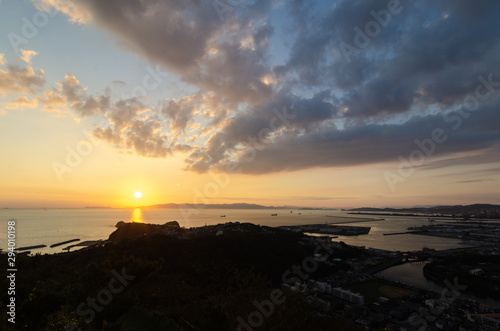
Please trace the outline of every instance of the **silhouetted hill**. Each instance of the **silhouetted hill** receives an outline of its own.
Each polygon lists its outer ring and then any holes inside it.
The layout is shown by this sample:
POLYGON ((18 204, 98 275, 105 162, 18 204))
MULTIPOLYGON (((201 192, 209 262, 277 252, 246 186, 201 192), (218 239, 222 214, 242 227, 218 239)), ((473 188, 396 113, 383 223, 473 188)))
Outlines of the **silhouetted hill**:
MULTIPOLYGON (((281 288, 284 272, 313 255, 314 247, 303 235, 285 230, 250 224, 229 223, 190 229, 181 228, 175 223, 160 225, 120 222, 105 244, 69 253, 51 255, 17 256, 16 300, 17 318, 16 329, 30 330, 234 330, 238 325, 237 317, 245 319, 257 309, 254 303, 269 300, 272 290, 281 288)), ((295 292, 284 290, 285 302, 274 307, 274 312, 266 318, 261 330, 343 330, 343 318, 316 314, 317 310, 295 292)), ((0 323, 7 325, 7 294, 5 290, 0 297, 2 305, 0 323)), ((331 268, 319 263, 318 269, 308 275, 312 277, 322 277, 332 272, 331 268)), ((9 288, 5 267, 0 272, 0 287, 9 288)), ((341 257, 350 251, 343 250, 334 254, 341 257)), ((1 255, 0 262, 7 266, 6 256, 1 255)))

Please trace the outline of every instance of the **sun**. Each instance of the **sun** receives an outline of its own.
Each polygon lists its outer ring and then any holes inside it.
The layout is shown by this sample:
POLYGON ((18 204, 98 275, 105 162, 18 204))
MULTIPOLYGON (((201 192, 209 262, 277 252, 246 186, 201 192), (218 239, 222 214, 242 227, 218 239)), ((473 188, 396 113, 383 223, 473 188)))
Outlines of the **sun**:
POLYGON ((141 198, 142 197, 142 193, 141 192, 137 192, 133 195, 137 198, 141 198))

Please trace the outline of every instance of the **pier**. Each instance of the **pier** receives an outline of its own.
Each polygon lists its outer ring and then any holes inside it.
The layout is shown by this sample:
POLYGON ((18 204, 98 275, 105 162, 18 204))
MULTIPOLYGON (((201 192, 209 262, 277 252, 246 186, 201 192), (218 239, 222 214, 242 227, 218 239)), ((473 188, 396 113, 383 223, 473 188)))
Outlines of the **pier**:
POLYGON ((427 231, 407 231, 405 232, 388 233, 384 233, 383 235, 385 236, 394 235, 413 234, 422 234, 427 231))
POLYGON ((32 249, 43 248, 48 246, 46 245, 36 245, 32 246, 28 246, 17 248, 16 247, 15 251, 24 251, 32 249))
POLYGON ((96 240, 92 241, 86 241, 72 245, 63 248, 63 250, 67 250, 69 252, 71 248, 78 247, 87 247, 94 246, 102 244, 103 244, 108 241, 106 240, 96 240))
POLYGON ((51 245, 50 246, 51 248, 59 246, 70 243, 78 241, 80 241, 80 239, 71 239, 73 240, 69 240, 62 242, 51 245))
POLYGON ((338 235, 349 236, 354 236, 368 234, 372 227, 349 226, 343 225, 321 224, 305 224, 307 225, 287 226, 281 226, 277 228, 282 228, 287 230, 305 233, 324 234, 338 235))

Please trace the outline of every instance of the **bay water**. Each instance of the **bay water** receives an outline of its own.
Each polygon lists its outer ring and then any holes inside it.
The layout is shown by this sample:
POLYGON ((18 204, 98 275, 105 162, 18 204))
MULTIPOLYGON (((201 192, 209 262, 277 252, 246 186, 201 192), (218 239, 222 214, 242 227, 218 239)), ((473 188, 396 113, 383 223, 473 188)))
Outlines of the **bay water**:
MULTIPOLYGON (((353 215, 341 210, 255 209, 151 209, 147 208, 137 209, 0 209, 0 249, 7 250, 7 220, 16 219, 16 247, 39 245, 50 245, 73 239, 80 239, 81 241, 107 239, 115 229, 117 221, 161 224, 175 220, 182 226, 188 228, 230 222, 246 222, 274 227, 285 225, 318 224, 324 223, 371 227, 370 234, 357 236, 341 236, 332 240, 343 241, 348 244, 382 249, 403 251, 418 250, 425 246, 436 249, 466 247, 472 243, 462 240, 409 234, 388 236, 383 233, 405 232, 408 227, 426 224, 428 219, 421 217, 353 215)), ((60 253, 65 245, 53 248, 48 247, 31 250, 32 253, 60 253)))

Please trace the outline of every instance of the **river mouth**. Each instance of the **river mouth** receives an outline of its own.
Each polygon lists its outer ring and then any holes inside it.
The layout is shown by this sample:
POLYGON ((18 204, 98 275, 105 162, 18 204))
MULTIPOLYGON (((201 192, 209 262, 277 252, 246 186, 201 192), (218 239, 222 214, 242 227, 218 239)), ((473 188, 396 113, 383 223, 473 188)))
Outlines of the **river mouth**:
MULTIPOLYGON (((424 276, 423 269, 428 262, 411 262, 392 267, 375 274, 374 276, 391 281, 398 282, 431 292, 440 293, 446 288, 446 284, 440 284, 428 279, 424 276)), ((466 293, 461 293, 458 297, 460 299, 467 300, 466 299, 475 301, 489 306, 493 308, 500 308, 500 300, 491 297, 485 298, 479 297, 466 293)), ((454 279, 449 279, 450 283, 454 283, 454 279)), ((460 283, 459 278, 456 282, 460 283)))

